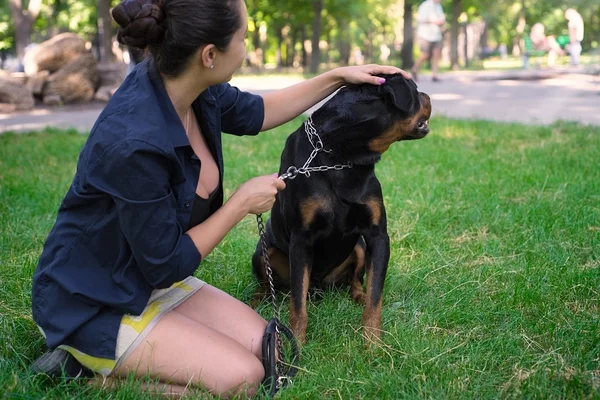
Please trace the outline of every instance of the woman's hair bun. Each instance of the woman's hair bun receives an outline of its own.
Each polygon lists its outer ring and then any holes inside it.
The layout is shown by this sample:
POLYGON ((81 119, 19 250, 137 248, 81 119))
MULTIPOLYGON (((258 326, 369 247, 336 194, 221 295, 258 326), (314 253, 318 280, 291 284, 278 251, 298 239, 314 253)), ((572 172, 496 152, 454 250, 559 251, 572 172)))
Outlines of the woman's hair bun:
POLYGON ((160 43, 165 31, 164 24, 164 14, 159 5, 150 0, 125 0, 112 9, 112 15, 115 20, 120 26, 117 37, 118 41, 123 44, 132 47, 144 49, 149 45, 160 43))

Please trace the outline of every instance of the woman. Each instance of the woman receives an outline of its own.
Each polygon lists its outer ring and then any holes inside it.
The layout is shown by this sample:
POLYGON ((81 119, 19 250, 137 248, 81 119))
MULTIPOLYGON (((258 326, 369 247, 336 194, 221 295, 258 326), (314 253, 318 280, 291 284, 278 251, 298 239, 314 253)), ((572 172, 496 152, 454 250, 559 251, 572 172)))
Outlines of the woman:
POLYGON ((167 0, 157 5, 148 0, 127 0, 114 8, 113 16, 120 26, 118 41, 128 46, 148 49, 148 57, 130 73, 97 120, 80 155, 74 180, 60 207, 57 220, 45 244, 33 281, 33 315, 50 348, 64 348, 86 367, 105 376, 124 377, 130 373, 158 378, 170 391, 183 392, 185 387, 201 387, 219 396, 254 394, 264 377, 260 344, 267 323, 253 310, 231 296, 192 277, 201 262, 236 224, 248 214, 264 213, 272 207, 276 193, 286 185, 274 175, 257 177, 241 185, 223 205, 223 165, 220 131, 241 135, 253 135, 290 121, 346 83, 384 83, 372 74, 405 72, 393 67, 368 66, 336 69, 302 83, 261 97, 237 90, 226 84, 245 59, 246 7, 242 0, 167 0))
POLYGON ((548 66, 554 66, 558 55, 564 55, 564 52, 556 40, 555 36, 545 36, 545 29, 544 25, 540 23, 536 23, 531 27, 530 37, 534 50, 544 51, 548 52, 548 66))

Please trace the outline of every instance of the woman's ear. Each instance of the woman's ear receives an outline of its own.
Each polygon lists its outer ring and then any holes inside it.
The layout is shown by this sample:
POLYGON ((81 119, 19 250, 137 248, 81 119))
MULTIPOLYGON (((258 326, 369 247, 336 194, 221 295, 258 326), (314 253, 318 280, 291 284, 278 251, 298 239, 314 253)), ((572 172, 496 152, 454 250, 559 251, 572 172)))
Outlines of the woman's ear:
POLYGON ((206 68, 212 68, 214 65, 215 60, 217 52, 217 50, 215 46, 211 44, 210 44, 203 47, 200 52, 201 64, 206 68))

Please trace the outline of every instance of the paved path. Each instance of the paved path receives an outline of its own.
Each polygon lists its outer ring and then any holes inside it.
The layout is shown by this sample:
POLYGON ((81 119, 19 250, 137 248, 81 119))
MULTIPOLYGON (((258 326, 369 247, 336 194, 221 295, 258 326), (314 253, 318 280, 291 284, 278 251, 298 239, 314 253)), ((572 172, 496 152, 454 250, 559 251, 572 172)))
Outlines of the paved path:
MULTIPOLYGON (((465 72, 443 74, 441 82, 432 83, 430 77, 422 76, 418 82, 420 90, 429 94, 432 99, 434 115, 444 115, 456 118, 475 118, 499 121, 510 121, 535 124, 548 124, 558 120, 569 120, 587 124, 600 126, 600 76, 572 73, 568 74, 545 72, 520 72, 485 72, 481 73, 465 72)), ((46 126, 61 128, 74 128, 83 132, 89 131, 102 108, 102 104, 88 104, 55 109, 42 108, 27 112, 8 114, 0 114, 0 133, 7 131, 25 131, 41 129, 46 126)), ((240 76, 231 82, 242 89, 261 94, 299 82, 301 78, 280 77, 266 78, 255 78, 240 76)))

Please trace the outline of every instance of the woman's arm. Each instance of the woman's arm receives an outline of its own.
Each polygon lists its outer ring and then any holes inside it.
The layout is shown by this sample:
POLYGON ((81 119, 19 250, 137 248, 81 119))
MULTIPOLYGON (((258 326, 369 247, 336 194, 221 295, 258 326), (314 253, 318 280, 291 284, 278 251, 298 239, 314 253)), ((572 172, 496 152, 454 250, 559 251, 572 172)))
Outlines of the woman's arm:
POLYGON ((337 68, 298 84, 263 95, 265 114, 264 121, 261 131, 269 130, 292 120, 346 84, 357 84, 368 83, 381 86, 386 80, 375 76, 379 74, 403 74, 408 80, 410 76, 404 71, 398 68, 390 66, 366 65, 362 66, 337 68))

